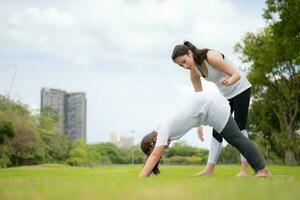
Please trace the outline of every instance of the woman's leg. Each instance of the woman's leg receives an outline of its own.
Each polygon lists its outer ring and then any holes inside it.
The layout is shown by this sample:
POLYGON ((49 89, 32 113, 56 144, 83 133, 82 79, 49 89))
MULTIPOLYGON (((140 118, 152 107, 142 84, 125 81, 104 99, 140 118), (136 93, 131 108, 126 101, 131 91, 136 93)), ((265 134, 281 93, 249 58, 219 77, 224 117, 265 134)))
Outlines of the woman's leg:
MULTIPOLYGON (((251 88, 249 88, 241 93, 235 97, 229 100, 230 102, 231 109, 234 111, 234 118, 239 128, 243 134, 244 136, 248 138, 248 135, 246 127, 247 127, 248 112, 250 99, 251 97, 251 88)), ((240 172, 236 175, 239 176, 247 176, 248 174, 248 165, 249 165, 246 159, 240 153, 241 161, 241 167, 240 172)))

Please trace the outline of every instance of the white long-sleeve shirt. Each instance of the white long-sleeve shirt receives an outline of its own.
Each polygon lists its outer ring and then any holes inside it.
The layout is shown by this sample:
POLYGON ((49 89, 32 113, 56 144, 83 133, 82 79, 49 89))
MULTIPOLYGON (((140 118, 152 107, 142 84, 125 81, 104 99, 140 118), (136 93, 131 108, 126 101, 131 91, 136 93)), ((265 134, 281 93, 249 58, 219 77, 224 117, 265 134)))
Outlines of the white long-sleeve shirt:
POLYGON ((206 91, 202 91, 194 94, 190 101, 188 101, 181 111, 167 119, 167 120, 160 124, 156 131, 158 132, 156 146, 168 145, 168 138, 172 141, 180 138, 186 134, 190 130, 195 127, 202 125, 207 125, 212 127, 220 133, 224 128, 229 118, 230 114, 230 108, 229 103, 226 98, 219 93, 206 91))

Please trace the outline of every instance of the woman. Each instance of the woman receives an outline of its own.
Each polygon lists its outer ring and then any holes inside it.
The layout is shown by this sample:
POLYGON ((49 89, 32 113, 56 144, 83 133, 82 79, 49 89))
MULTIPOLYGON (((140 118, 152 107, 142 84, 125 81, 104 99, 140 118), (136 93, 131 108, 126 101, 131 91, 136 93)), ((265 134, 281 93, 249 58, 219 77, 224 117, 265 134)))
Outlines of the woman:
MULTIPOLYGON (((225 98, 230 102, 231 112, 234 112, 234 118, 239 128, 244 135, 248 137, 247 131, 246 129, 249 103, 251 95, 251 85, 244 74, 240 71, 238 69, 229 59, 219 52, 207 49, 198 49, 191 42, 186 41, 183 45, 176 45, 173 51, 172 58, 175 63, 184 68, 190 70, 190 76, 195 92, 202 91, 202 86, 200 76, 204 77, 206 80, 214 82, 225 98)), ((222 137, 214 128, 207 165, 204 170, 197 175, 209 175, 213 173, 215 168, 216 163, 222 147, 222 137)), ((237 176, 248 176, 248 161, 241 155, 241 169, 237 176)), ((203 135, 202 126, 199 127, 197 132, 200 139, 203 140, 203 135)))
POLYGON ((266 167, 263 159, 252 142, 241 133, 235 121, 231 116, 229 102, 220 94, 207 91, 202 91, 194 94, 193 98, 186 104, 182 110, 165 121, 160 124, 159 128, 144 137, 141 143, 141 150, 148 156, 145 164, 140 174, 140 177, 148 177, 152 172, 155 174, 159 174, 158 164, 163 153, 170 143, 171 141, 176 140, 182 137, 190 130, 195 127, 198 127, 202 124, 211 126, 230 144, 239 150, 242 155, 246 157, 250 165, 255 170, 255 176, 271 176, 271 174, 266 167))

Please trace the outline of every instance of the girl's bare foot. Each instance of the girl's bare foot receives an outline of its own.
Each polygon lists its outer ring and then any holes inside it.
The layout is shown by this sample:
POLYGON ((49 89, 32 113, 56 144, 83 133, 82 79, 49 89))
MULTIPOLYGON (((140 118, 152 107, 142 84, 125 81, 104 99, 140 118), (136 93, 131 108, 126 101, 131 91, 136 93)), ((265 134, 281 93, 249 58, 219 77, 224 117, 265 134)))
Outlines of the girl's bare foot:
POLYGON ((203 171, 200 172, 194 175, 195 176, 209 176, 213 174, 213 172, 211 172, 203 170, 203 171))
POLYGON ((209 176, 213 174, 214 173, 215 165, 215 164, 208 163, 205 168, 205 169, 198 173, 193 176, 209 176))
POLYGON ((254 176, 257 177, 265 177, 272 176, 272 174, 266 167, 264 168, 263 169, 256 172, 254 176))

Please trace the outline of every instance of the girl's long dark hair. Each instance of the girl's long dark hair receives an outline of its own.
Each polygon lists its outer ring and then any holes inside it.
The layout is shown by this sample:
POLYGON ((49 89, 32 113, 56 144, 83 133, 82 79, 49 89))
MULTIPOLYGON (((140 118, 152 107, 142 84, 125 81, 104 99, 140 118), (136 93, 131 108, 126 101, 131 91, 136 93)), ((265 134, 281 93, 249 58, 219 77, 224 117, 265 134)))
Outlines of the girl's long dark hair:
MULTIPOLYGON (((141 143, 141 147, 142 151, 146 154, 146 159, 144 160, 144 164, 145 164, 153 150, 155 146, 156 142, 154 141, 154 137, 158 134, 156 133, 158 132, 154 131, 144 137, 141 143)), ((159 165, 160 160, 159 160, 152 170, 152 174, 153 173, 156 175, 160 174, 160 171, 158 167, 159 165)))
POLYGON ((196 65, 199 66, 203 63, 205 59, 207 59, 206 55, 209 50, 210 49, 205 48, 203 49, 199 49, 190 42, 188 41, 186 41, 182 44, 184 45, 176 45, 174 48, 172 55, 172 59, 175 63, 175 59, 180 56, 188 54, 188 50, 191 50, 193 54, 193 58, 195 62, 196 65))

